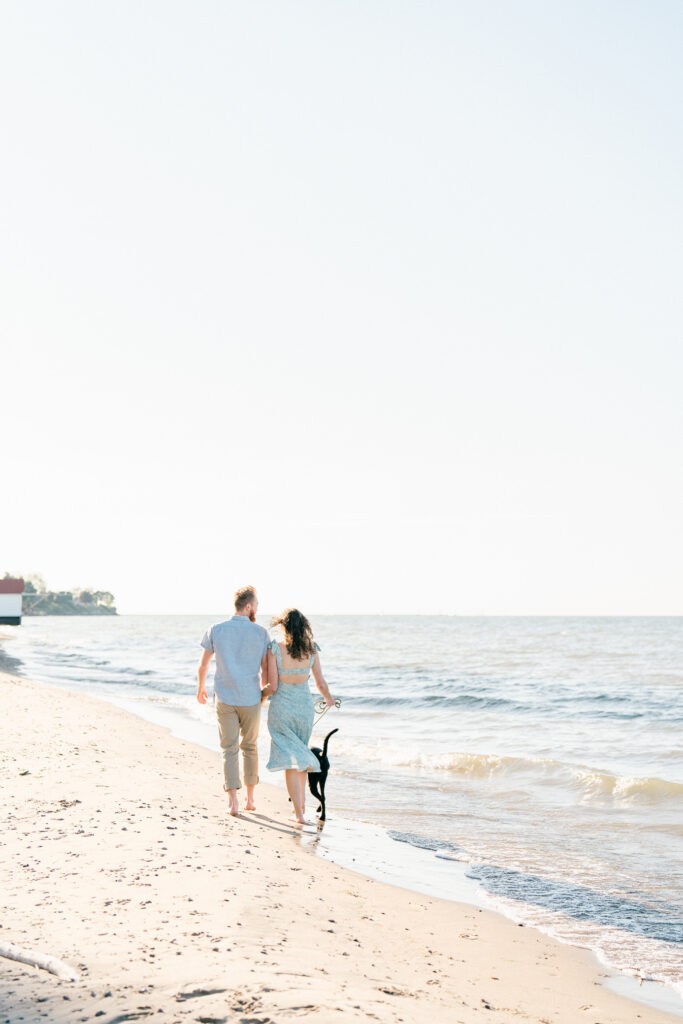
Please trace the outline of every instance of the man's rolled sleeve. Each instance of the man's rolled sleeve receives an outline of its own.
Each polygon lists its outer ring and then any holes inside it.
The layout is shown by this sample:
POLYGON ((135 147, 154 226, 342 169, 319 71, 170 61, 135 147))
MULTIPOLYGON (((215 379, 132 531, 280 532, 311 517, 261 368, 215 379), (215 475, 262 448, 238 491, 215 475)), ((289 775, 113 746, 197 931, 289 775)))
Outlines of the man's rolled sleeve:
POLYGON ((208 629, 205 633, 201 641, 201 646, 206 650, 212 652, 214 651, 213 639, 212 636, 212 629, 208 629))

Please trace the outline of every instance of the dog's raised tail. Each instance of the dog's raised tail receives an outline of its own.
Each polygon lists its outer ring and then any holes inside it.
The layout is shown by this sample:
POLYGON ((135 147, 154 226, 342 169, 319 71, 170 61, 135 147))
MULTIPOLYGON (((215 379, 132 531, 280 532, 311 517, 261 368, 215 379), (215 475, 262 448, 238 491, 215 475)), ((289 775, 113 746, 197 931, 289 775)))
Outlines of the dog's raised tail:
POLYGON ((332 730, 325 736, 323 745, 322 756, 325 757, 327 756, 327 747, 329 739, 332 735, 338 731, 338 727, 332 730))

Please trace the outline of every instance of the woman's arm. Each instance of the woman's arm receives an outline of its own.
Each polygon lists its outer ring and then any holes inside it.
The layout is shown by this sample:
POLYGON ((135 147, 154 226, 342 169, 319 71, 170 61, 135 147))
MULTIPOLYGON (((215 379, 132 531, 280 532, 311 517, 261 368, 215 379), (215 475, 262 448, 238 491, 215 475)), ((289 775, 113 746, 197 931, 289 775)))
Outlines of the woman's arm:
POLYGON ((327 684, 324 678, 321 666, 319 653, 316 651, 316 656, 313 664, 312 671, 317 689, 323 697, 328 707, 335 705, 335 698, 331 695, 327 684))
POLYGON ((276 658, 270 648, 267 653, 267 670, 268 682, 266 686, 262 688, 261 694, 263 699, 273 695, 278 690, 278 672, 276 658))

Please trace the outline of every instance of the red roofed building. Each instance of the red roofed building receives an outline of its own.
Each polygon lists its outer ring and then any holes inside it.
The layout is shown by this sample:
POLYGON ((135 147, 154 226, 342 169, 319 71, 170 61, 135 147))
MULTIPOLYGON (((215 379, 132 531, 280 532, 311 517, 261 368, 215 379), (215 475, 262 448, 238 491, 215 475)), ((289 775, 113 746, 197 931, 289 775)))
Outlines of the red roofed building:
POLYGON ((22 604, 22 595, 24 591, 24 579, 5 578, 0 580, 0 624, 17 625, 21 624, 22 604))

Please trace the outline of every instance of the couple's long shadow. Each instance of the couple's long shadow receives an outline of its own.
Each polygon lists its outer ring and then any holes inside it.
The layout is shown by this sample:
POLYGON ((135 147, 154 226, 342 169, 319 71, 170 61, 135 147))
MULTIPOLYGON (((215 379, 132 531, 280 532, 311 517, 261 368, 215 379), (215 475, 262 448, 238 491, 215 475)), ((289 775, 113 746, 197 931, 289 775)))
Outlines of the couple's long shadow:
POLYGON ((312 845, 317 845, 325 826, 325 822, 318 821, 307 827, 299 828, 292 825, 284 825, 268 815, 253 812, 248 815, 240 814, 239 818, 244 821, 254 823, 261 827, 270 829, 295 838, 302 838, 313 839, 312 845))

